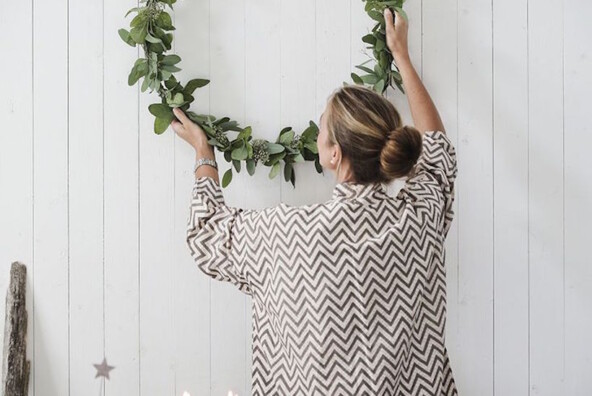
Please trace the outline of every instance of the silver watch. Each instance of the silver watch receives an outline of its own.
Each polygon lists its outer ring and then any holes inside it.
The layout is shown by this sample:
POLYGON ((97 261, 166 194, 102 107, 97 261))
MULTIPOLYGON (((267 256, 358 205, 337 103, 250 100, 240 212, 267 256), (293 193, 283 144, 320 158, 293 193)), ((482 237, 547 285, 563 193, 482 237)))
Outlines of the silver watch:
POLYGON ((198 167, 205 164, 210 165, 217 169, 218 169, 216 161, 208 158, 199 158, 198 160, 197 158, 194 168, 194 173, 197 171, 198 167))

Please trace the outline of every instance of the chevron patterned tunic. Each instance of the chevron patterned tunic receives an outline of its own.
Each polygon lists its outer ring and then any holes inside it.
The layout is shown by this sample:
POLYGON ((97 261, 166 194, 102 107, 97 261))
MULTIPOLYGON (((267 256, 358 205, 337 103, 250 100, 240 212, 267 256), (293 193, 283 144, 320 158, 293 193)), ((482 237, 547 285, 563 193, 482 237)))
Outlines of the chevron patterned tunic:
POLYGON ((411 176, 395 197, 389 196, 383 184, 338 183, 328 201, 302 206, 280 205, 259 210, 241 209, 225 205, 221 188, 211 177, 196 178, 192 193, 187 232, 187 243, 198 268, 211 278, 232 283, 241 291, 252 297, 252 395, 362 395, 425 396, 458 395, 445 343, 446 299, 445 239, 453 219, 454 183, 457 173, 455 148, 443 131, 424 132, 422 153, 411 176))

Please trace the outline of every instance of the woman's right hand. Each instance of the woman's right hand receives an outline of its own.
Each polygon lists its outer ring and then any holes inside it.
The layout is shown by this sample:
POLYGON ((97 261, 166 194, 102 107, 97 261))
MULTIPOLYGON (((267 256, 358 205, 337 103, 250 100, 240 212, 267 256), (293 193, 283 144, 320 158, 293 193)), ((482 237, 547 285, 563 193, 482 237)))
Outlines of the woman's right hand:
POLYGON ((388 7, 385 7, 384 13, 386 28, 386 44, 396 61, 401 58, 408 57, 408 23, 395 9, 395 23, 393 20, 393 14, 388 7))

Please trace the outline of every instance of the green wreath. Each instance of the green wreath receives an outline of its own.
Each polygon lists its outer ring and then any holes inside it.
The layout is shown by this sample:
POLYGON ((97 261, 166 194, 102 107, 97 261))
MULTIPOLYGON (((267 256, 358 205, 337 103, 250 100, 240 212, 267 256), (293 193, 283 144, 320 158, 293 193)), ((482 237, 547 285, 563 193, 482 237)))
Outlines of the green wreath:
MULTIPOLYGON (((318 126, 311 120, 308 127, 299 135, 290 127, 283 128, 274 143, 263 139, 253 139, 251 126, 241 128, 237 122, 227 117, 217 118, 211 115, 201 115, 188 110, 194 99, 194 91, 207 85, 210 81, 206 79, 192 79, 184 86, 175 78, 174 73, 182 70, 176 66, 182 59, 176 54, 166 55, 166 51, 171 49, 174 28, 170 14, 165 11, 167 4, 172 11, 175 0, 140 0, 145 6, 131 8, 124 17, 135 11, 137 15, 130 21, 130 31, 122 28, 118 32, 123 41, 133 47, 140 44, 144 51, 145 57, 137 59, 128 77, 128 85, 133 86, 143 77, 141 91, 157 92, 162 102, 149 105, 149 112, 155 116, 154 129, 155 134, 162 134, 175 118, 172 108, 180 107, 192 121, 199 125, 207 134, 209 144, 219 148, 227 162, 231 162, 237 173, 241 171, 241 161, 245 160, 248 173, 253 176, 258 162, 271 168, 269 178, 274 179, 280 171, 280 160, 285 162, 284 173, 285 181, 290 181, 295 186, 294 162, 315 161, 315 167, 318 173, 322 173, 317 146, 318 126), (237 136, 231 141, 227 135, 228 130, 238 132, 237 136)), ((383 12, 386 7, 396 10, 406 19, 402 6, 405 0, 384 1, 362 0, 365 4, 365 11, 376 23, 371 32, 362 37, 362 41, 370 45, 367 49, 373 49, 373 58, 355 67, 367 73, 361 76, 352 72, 351 77, 354 83, 371 86, 374 91, 383 94, 389 86, 395 85, 404 94, 400 72, 392 69, 393 57, 386 45, 386 28, 383 12), (363 65, 373 60, 375 64, 373 69, 363 65)), ((221 186, 225 187, 231 182, 233 173, 231 166, 223 175, 221 186)))

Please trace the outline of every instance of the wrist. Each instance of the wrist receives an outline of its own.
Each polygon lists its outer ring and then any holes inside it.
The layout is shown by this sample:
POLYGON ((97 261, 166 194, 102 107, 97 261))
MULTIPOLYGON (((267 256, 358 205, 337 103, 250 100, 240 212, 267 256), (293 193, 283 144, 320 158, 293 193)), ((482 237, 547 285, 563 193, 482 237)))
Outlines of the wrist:
POLYGON ((394 61, 397 66, 406 65, 411 63, 410 57, 408 53, 407 52, 403 52, 399 54, 394 53, 393 56, 394 61))
POLYGON ((200 141, 194 145, 195 152, 196 158, 206 158, 215 159, 215 155, 213 146, 212 146, 206 141, 200 141))
POLYGON ((208 149, 206 148, 211 147, 207 141, 207 140, 204 139, 200 139, 198 140, 192 144, 192 146, 196 151, 199 150, 208 149))

